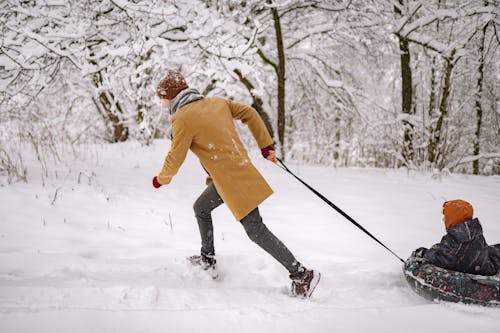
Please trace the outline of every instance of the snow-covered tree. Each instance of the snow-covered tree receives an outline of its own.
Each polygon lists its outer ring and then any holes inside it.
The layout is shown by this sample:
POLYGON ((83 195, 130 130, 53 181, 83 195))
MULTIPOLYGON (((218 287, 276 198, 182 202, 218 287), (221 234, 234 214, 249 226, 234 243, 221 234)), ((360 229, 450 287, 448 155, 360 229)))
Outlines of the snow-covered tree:
MULTIPOLYGON (((346 166, 405 167, 428 169, 445 169, 486 174, 499 172, 498 73, 499 69, 498 0, 423 1, 419 0, 354 1, 282 0, 140 0, 45 1, 5 1, 0 4, 0 132, 0 167, 14 178, 27 179, 20 146, 29 142, 43 166, 48 158, 58 159, 66 155, 59 150, 59 143, 70 144, 74 156, 78 144, 84 142, 138 140, 146 145, 168 133, 168 124, 153 90, 167 67, 177 67, 184 73, 189 84, 207 95, 220 95, 250 104, 258 111, 275 139, 282 156, 307 162, 346 166)), ((252 138, 244 133, 244 140, 250 143, 252 138)))

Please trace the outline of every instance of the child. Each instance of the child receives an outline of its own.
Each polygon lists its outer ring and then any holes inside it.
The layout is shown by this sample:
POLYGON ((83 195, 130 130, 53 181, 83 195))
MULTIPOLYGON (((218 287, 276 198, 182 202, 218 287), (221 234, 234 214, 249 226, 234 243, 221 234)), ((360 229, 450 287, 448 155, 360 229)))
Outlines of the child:
POLYGON ((488 246, 483 235, 482 227, 478 219, 473 217, 473 208, 471 204, 462 200, 446 201, 443 205, 443 220, 446 228, 447 234, 443 236, 440 243, 433 245, 430 249, 420 248, 414 251, 414 256, 419 257, 432 264, 450 270, 473 274, 490 276, 497 274, 500 266, 500 244, 492 246, 488 246))

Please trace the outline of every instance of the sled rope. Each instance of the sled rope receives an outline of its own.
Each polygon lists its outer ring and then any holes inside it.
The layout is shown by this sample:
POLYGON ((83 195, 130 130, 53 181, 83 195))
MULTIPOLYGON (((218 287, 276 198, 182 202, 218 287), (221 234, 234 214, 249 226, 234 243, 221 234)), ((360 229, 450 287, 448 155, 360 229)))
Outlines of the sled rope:
POLYGON ((315 194, 349 221, 361 230, 378 243, 386 249, 397 258, 404 263, 406 262, 401 258, 394 252, 379 240, 372 234, 341 209, 320 193, 312 187, 305 182, 291 171, 281 160, 282 159, 276 158, 282 166, 278 165, 278 166, 293 176, 315 194))

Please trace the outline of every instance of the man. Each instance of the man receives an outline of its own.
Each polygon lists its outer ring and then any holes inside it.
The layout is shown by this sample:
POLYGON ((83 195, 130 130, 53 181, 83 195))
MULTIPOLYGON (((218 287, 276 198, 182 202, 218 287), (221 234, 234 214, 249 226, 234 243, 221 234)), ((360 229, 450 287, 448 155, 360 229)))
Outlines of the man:
POLYGON ((153 186, 157 188, 169 184, 185 159, 189 149, 198 157, 208 174, 207 187, 194 204, 194 211, 199 227, 202 243, 201 254, 190 258, 191 262, 201 265, 205 269, 214 268, 216 264, 211 213, 217 207, 224 202, 238 221, 240 221, 250 239, 276 259, 289 271, 292 282, 292 295, 309 297, 320 280, 320 273, 306 268, 299 263, 285 245, 266 228, 259 213, 258 205, 274 192, 251 162, 235 128, 234 119, 240 120, 248 126, 259 146, 264 157, 276 164, 276 159, 273 141, 258 113, 251 107, 218 97, 204 98, 196 89, 190 89, 179 71, 170 69, 159 83, 155 92, 160 98, 163 106, 168 108, 172 117, 172 144, 161 171, 153 180, 153 186))

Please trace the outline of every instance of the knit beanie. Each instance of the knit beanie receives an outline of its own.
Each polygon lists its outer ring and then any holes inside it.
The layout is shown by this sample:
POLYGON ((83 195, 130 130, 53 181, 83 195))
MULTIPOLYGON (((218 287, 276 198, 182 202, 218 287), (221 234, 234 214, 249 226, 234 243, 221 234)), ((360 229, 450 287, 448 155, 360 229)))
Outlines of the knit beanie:
POLYGON ((171 100, 181 91, 188 87, 182 74, 178 70, 174 69, 168 69, 163 79, 159 83, 156 89, 157 95, 162 99, 166 99, 171 100))
POLYGON ((454 225, 462 223, 473 218, 473 208, 471 204, 463 200, 453 200, 451 201, 446 201, 443 205, 444 223, 447 230, 454 225))

